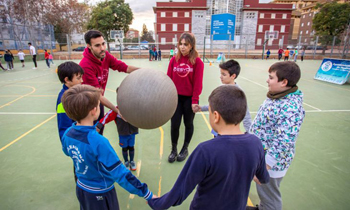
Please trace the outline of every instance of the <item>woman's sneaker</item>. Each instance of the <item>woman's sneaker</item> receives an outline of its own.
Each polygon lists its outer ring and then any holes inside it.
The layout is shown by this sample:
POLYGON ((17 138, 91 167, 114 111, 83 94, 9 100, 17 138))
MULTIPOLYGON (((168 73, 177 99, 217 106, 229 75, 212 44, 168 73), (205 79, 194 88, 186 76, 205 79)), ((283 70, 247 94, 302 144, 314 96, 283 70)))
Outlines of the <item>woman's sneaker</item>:
POLYGON ((136 165, 134 161, 130 161, 130 168, 132 171, 136 171, 137 167, 136 169, 136 165))
POLYGON ((126 161, 124 165, 125 165, 126 168, 129 168, 130 166, 130 162, 128 161, 126 161))

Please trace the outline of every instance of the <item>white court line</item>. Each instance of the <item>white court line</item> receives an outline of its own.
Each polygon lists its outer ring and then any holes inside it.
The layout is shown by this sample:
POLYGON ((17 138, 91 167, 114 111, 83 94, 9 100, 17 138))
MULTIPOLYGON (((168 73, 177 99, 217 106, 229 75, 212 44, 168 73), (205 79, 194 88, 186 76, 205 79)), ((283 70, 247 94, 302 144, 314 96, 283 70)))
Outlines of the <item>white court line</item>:
MULTIPOLYGON (((257 85, 262 87, 266 89, 267 89, 269 88, 256 82, 241 76, 239 77, 242 78, 257 85)), ((302 103, 312 108, 317 110, 318 111, 322 111, 322 110, 318 108, 308 104, 304 102, 302 103)))
MULTIPOLYGON (((0 115, 49 115, 56 114, 55 112, 0 112, 0 115)), ((309 113, 322 113, 339 112, 350 112, 350 110, 307 110, 304 112, 309 113)), ((207 115, 210 113, 206 112, 203 112, 203 114, 207 115)), ((249 112, 253 114, 254 114, 258 113, 255 111, 253 112, 249 112)), ((195 113, 198 114, 202 114, 199 112, 195 113)))
MULTIPOLYGON (((307 110, 304 112, 309 113, 323 113, 338 112, 350 112, 350 110, 307 110)), ((210 113, 208 112, 203 112, 203 114, 207 115, 210 113)), ((249 112, 252 114, 256 114, 257 112, 255 111, 253 112, 249 112)), ((199 112, 195 113, 198 114, 202 114, 199 112)))

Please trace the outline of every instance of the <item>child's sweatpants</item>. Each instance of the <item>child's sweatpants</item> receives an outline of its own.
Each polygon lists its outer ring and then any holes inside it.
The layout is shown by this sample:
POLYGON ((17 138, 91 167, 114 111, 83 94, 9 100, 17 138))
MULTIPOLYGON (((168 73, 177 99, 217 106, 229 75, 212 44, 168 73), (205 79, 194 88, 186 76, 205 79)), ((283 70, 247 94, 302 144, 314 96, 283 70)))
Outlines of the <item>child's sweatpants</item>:
POLYGON ((270 178, 270 179, 269 183, 260 185, 256 184, 257 188, 257 190, 260 200, 259 210, 282 210, 282 199, 281 194, 279 188, 280 188, 280 184, 283 178, 283 177, 279 178, 270 178))

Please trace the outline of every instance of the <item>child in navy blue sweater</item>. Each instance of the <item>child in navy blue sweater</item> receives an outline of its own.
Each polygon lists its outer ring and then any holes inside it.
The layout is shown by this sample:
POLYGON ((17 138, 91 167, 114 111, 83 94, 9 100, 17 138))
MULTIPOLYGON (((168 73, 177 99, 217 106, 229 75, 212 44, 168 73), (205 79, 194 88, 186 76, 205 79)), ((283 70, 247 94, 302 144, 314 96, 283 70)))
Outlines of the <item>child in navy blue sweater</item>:
POLYGON ((180 205, 197 186, 197 189, 191 204, 190 209, 207 210, 225 210, 230 209, 241 210, 245 210, 251 183, 255 175, 261 183, 267 183, 269 180, 269 176, 266 166, 263 148, 261 143, 257 137, 248 133, 243 133, 240 129, 240 123, 243 119, 246 113, 247 105, 245 94, 237 87, 233 85, 222 85, 214 90, 209 97, 209 120, 212 127, 218 134, 216 138, 202 143, 197 146, 188 159, 176 182, 171 190, 160 198, 156 198, 147 202, 152 209, 167 209, 172 206, 180 205))
POLYGON ((71 157, 75 165, 75 169, 78 180, 77 181, 76 193, 80 204, 80 209, 96 209, 100 210, 109 209, 119 209, 118 201, 114 185, 115 181, 129 192, 149 200, 153 197, 153 193, 150 191, 145 183, 141 183, 122 163, 107 139, 98 133, 93 122, 98 119, 100 112, 100 104, 101 90, 88 85, 76 85, 65 92, 62 97, 63 106, 68 116, 72 119, 76 121, 64 134, 62 140, 62 147, 63 151, 66 155, 71 157))

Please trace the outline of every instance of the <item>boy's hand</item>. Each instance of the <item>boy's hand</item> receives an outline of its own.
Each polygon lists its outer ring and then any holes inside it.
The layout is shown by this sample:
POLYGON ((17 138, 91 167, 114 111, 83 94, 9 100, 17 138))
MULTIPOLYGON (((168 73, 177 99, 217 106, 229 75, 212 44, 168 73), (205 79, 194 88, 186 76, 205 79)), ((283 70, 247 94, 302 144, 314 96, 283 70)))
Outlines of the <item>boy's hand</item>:
POLYGON ((271 170, 271 167, 270 166, 266 164, 266 166, 267 170, 271 170))
POLYGON ((253 179, 255 183, 256 181, 256 184, 261 185, 261 184, 257 177, 255 175, 253 179))
POLYGON ((201 111, 201 109, 199 105, 197 104, 192 104, 192 109, 194 113, 201 111))
MULTIPOLYGON (((152 199, 158 198, 158 196, 154 194, 153 193, 152 199)), ((146 203, 148 204, 148 200, 146 203)))
POLYGON ((100 131, 104 126, 102 123, 98 122, 96 126, 96 130, 99 134, 100 131))

